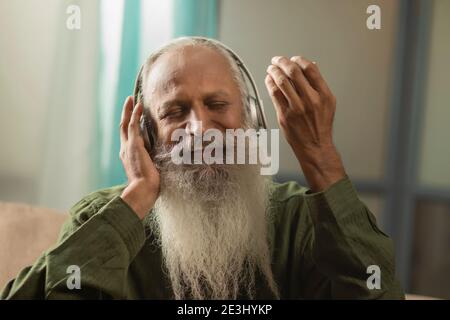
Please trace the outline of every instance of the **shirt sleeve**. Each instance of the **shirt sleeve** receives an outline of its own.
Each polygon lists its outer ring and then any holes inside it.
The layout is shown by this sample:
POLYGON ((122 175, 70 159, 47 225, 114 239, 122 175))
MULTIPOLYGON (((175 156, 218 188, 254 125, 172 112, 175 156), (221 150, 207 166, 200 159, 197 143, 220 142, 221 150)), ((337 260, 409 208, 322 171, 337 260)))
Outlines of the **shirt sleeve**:
POLYGON ((395 261, 393 244, 390 238, 377 227, 375 217, 358 197, 357 193, 347 175, 346 177, 335 183, 323 192, 313 193, 306 192, 304 197, 309 213, 312 227, 308 235, 302 239, 306 242, 303 257, 301 281, 304 287, 304 295, 311 298, 324 299, 404 299, 404 294, 395 275, 395 261))
POLYGON ((71 217, 65 224, 61 231, 59 242, 56 247, 43 254, 34 264, 22 270, 17 277, 9 282, 0 294, 1 299, 93 299, 106 298, 121 299, 125 298, 126 286, 126 277, 129 265, 142 247, 145 241, 145 233, 143 224, 134 212, 120 196, 116 196, 101 207, 98 202, 82 200, 73 207, 71 217), (79 287, 75 277, 79 276, 79 287))

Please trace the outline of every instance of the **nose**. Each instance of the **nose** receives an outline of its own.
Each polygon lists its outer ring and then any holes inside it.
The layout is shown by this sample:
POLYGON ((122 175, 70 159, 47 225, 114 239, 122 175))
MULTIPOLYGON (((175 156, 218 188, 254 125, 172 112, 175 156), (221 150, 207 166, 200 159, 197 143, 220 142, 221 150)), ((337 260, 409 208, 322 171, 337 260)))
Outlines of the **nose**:
POLYGON ((199 107, 195 107, 191 109, 185 129, 187 134, 199 136, 199 135, 203 135, 205 131, 213 127, 213 123, 210 116, 203 106, 199 107))

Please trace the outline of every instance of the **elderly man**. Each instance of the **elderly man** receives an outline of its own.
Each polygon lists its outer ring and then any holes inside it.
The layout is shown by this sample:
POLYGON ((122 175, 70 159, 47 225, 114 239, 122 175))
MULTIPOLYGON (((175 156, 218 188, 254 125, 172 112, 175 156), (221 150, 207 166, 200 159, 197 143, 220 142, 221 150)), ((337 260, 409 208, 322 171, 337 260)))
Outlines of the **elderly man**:
POLYGON ((32 266, 25 269, 3 289, 2 298, 175 299, 375 299, 403 299, 403 293, 395 276, 393 246, 391 240, 377 227, 374 216, 360 200, 347 175, 332 139, 332 129, 336 100, 322 77, 316 64, 302 57, 274 57, 267 69, 265 84, 275 107, 279 124, 298 161, 310 188, 293 183, 277 184, 259 174, 258 165, 174 164, 169 155, 174 146, 171 136, 175 129, 183 129, 190 135, 200 135, 209 129, 225 130, 251 127, 243 79, 235 60, 222 46, 204 39, 182 38, 173 41, 151 55, 144 65, 142 77, 142 100, 135 108, 132 96, 125 101, 120 129, 121 145, 120 155, 128 180, 128 184, 94 192, 77 203, 71 210, 71 216, 63 228, 57 246, 47 252, 32 266), (152 158, 147 151, 140 133, 139 121, 145 107, 150 115, 157 136, 152 158))

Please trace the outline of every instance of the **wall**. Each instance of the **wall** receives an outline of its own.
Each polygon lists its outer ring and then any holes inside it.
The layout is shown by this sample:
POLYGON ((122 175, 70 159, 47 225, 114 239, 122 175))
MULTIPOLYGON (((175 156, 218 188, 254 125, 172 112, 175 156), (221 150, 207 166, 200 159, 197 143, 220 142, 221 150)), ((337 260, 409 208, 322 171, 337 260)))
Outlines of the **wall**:
MULTIPOLYGON (((380 181, 383 177, 388 125, 387 118, 392 86, 394 44, 397 28, 398 1, 368 1, 286 0, 282 1, 236 0, 221 1, 220 11, 219 38, 235 50, 244 60, 252 72, 262 93, 270 128, 278 128, 273 107, 264 85, 265 70, 270 63, 271 57, 277 55, 302 55, 317 62, 323 75, 337 98, 337 110, 334 127, 335 141, 343 159, 347 172, 352 179, 380 181), (381 7, 382 17, 382 30, 371 31, 366 28, 366 9, 371 4, 377 4, 381 7)), ((295 176, 301 174, 298 163, 283 136, 280 147, 280 173, 295 176)), ((377 195, 365 194, 361 196, 375 214, 379 215, 383 207, 383 199, 377 195)))
POLYGON ((59 9, 58 0, 46 0, 45 11, 41 2, 36 1, 17 0, 13 1, 0 1, 0 51, 0 144, 1 148, 0 159, 0 200, 17 201, 32 203, 37 201, 37 193, 38 177, 41 165, 40 151, 43 147, 45 116, 48 105, 48 96, 50 92, 50 72, 55 50, 56 40, 55 26, 59 9))

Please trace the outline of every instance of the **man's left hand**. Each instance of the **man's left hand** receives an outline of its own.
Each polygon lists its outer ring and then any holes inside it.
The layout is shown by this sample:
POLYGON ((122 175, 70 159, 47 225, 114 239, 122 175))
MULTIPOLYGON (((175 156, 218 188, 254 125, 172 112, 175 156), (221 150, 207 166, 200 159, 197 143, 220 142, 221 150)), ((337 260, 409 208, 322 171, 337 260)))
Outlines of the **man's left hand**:
POLYGON ((317 64, 299 56, 295 56, 290 59, 283 57, 276 57, 272 58, 271 64, 268 68, 265 83, 274 105, 277 113, 278 122, 284 133, 299 162, 310 188, 314 192, 322 191, 346 175, 341 158, 333 142, 332 131, 334 117, 336 106, 336 100, 320 73, 317 64))

